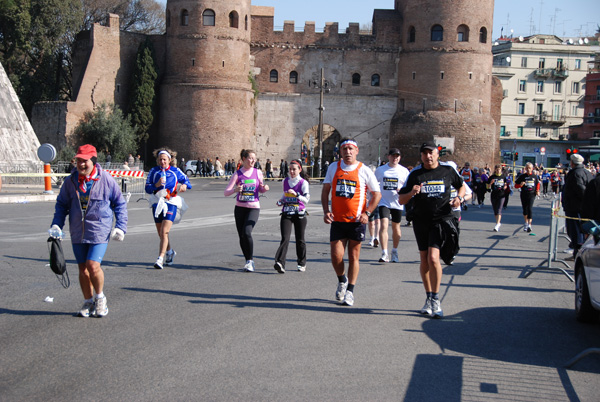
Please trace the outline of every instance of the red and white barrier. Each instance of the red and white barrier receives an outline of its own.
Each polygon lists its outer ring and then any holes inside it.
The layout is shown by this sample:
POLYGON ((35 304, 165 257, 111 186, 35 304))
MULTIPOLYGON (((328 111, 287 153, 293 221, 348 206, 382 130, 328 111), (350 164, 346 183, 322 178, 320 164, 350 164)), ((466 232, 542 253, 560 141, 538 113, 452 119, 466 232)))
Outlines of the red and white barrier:
POLYGON ((144 177, 144 171, 142 170, 107 170, 105 171, 109 173, 114 177, 144 177))

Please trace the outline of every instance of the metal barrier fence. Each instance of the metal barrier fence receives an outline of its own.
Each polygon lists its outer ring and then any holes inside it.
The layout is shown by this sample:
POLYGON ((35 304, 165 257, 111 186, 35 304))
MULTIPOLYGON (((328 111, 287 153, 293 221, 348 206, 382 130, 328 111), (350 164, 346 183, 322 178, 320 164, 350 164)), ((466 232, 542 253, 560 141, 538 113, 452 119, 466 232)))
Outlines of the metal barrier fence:
POLYGON ((22 185, 38 185, 42 187, 44 186, 44 177, 40 176, 36 177, 27 176, 26 174, 39 174, 43 173, 43 162, 36 163, 34 162, 16 164, 5 162, 0 162, 0 174, 2 175, 3 185, 9 185, 13 184, 22 185), (16 174, 14 176, 10 174, 16 174))
POLYGON ((565 229, 565 218, 557 213, 561 210, 560 197, 560 193, 558 198, 552 201, 551 208, 551 220, 548 239, 548 257, 539 265, 527 273, 524 277, 526 278, 529 276, 539 268, 543 268, 553 270, 560 270, 572 283, 574 280, 570 274, 564 269, 553 265, 556 262, 563 264, 569 269, 572 269, 567 262, 561 259, 557 258, 558 238, 560 236, 570 241, 569 237, 564 233, 565 229))

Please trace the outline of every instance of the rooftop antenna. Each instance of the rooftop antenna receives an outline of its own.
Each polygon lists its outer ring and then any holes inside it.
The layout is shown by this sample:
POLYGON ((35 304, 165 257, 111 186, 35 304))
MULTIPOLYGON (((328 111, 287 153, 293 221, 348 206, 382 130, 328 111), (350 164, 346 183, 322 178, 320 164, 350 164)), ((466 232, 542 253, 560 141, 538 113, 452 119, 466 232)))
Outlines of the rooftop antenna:
MULTIPOLYGON (((542 12, 543 6, 543 0, 540 0, 540 15, 539 19, 538 28, 541 29, 542 12)), ((541 31, 538 31, 539 34, 541 34, 541 31)))
POLYGON ((533 23, 533 14, 534 10, 535 9, 531 8, 530 19, 530 29, 529 34, 530 36, 533 35, 535 29, 535 25, 533 23))

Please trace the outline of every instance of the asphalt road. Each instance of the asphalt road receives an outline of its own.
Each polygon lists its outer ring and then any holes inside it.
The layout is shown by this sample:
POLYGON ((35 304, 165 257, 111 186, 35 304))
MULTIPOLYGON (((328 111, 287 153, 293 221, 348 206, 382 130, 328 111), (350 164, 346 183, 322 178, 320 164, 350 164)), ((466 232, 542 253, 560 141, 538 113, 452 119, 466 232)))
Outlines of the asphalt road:
MULTIPOLYGON (((193 189, 184 195, 190 209, 170 235, 177 254, 174 265, 161 271, 153 269, 159 243, 147 204, 133 196, 129 205, 129 227, 124 243, 111 242, 103 264, 106 275, 105 291, 110 312, 104 319, 74 317, 83 302, 70 243, 65 242, 72 286, 64 290, 48 268, 47 233, 54 207, 54 203, 0 204, 0 345, 0 401, 85 401, 89 400, 174 401, 323 401, 336 400, 359 401, 499 400, 598 401, 600 393, 600 355, 591 355, 567 370, 563 365, 583 349, 600 346, 600 326, 576 323, 573 310, 574 286, 560 271, 539 270, 527 278, 523 275, 546 259, 548 226, 550 219, 549 200, 536 201, 533 224, 535 236, 523 232, 521 211, 517 197, 512 197, 499 233, 491 232, 494 224, 489 201, 482 209, 472 208, 463 213, 460 253, 454 266, 445 267, 441 293, 445 319, 433 320, 417 314, 425 299, 418 271, 418 254, 412 228, 403 226, 399 263, 378 264, 380 249, 363 245, 354 307, 338 305, 334 297, 337 281, 329 259, 328 226, 323 223, 319 202, 321 185, 313 184, 308 231, 308 265, 305 273, 295 271, 295 248, 290 246, 287 272, 282 276, 273 269, 273 258, 279 242, 279 209, 274 205, 282 185, 273 181, 254 232, 256 273, 242 273, 243 261, 233 220, 233 198, 223 198, 224 180, 192 179, 193 189)), ((561 238, 558 249, 568 246, 561 238)))

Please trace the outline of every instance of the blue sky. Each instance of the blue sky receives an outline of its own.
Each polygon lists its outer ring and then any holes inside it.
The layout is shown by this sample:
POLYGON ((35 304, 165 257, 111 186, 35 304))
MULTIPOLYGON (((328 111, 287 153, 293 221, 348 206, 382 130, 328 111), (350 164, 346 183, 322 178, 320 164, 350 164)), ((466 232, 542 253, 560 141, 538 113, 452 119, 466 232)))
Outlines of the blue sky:
MULTIPOLYGON (((504 34, 509 36, 512 28, 515 36, 539 33, 554 34, 558 36, 576 37, 584 35, 592 36, 600 22, 600 1, 594 0, 495 0, 493 39, 497 38, 504 26, 504 34)), ((393 9, 394 0, 371 0, 370 2, 354 0, 279 0, 252 0, 252 5, 270 6, 275 8, 275 27, 282 27, 284 19, 295 21, 296 29, 304 27, 304 21, 315 21, 317 29, 321 29, 325 26, 325 22, 338 22, 340 30, 346 28, 350 22, 357 22, 361 24, 370 23, 374 9, 393 9)), ((166 0, 159 0, 159 2, 166 4, 166 0)))

